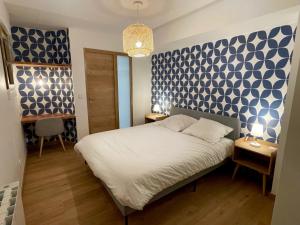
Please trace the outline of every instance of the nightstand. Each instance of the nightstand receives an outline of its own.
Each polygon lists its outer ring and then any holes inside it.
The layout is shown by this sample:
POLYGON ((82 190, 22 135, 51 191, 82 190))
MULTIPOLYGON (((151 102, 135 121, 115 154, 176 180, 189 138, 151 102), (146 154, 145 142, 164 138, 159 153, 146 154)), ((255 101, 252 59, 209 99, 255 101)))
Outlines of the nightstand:
POLYGON ((244 166, 251 169, 256 171, 262 174, 263 180, 263 193, 265 196, 266 190, 267 176, 272 176, 273 172, 274 164, 278 147, 278 145, 276 144, 261 140, 256 141, 262 145, 259 147, 254 147, 249 144, 254 139, 250 138, 246 141, 245 138, 241 138, 235 141, 235 146, 233 156, 233 160, 236 164, 232 178, 234 179, 238 170, 242 166, 244 166))
POLYGON ((167 115, 156 113, 152 113, 145 115, 145 123, 149 123, 162 120, 168 117, 167 115))

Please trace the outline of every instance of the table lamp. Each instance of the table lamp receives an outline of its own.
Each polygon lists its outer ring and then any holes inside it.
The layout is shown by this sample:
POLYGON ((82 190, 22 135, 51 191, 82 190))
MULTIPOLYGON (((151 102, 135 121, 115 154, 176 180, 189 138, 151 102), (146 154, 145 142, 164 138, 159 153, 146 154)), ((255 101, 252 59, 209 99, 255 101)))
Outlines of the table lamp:
POLYGON ((157 113, 161 112, 160 111, 160 106, 157 104, 155 104, 153 108, 153 111, 157 113))
POLYGON ((257 142, 256 138, 258 137, 262 137, 263 135, 263 126, 260 124, 256 124, 258 123, 254 124, 253 124, 251 132, 251 134, 254 138, 254 141, 250 142, 250 145, 254 147, 260 147, 261 145, 261 144, 257 142))

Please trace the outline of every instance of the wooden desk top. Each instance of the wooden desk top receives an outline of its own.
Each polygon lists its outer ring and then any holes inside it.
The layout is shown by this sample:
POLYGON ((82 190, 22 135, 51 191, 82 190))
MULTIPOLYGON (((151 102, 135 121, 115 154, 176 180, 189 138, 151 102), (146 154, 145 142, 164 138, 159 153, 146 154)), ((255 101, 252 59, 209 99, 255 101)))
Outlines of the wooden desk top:
POLYGON ((60 118, 64 120, 76 118, 76 116, 72 114, 44 114, 40 115, 36 115, 26 116, 22 116, 21 121, 22 124, 31 123, 33 123, 37 121, 37 120, 53 118, 60 118))
POLYGON ((250 145, 251 141, 253 141, 252 137, 251 139, 250 137, 248 141, 245 141, 245 138, 241 138, 235 141, 235 146, 238 147, 245 149, 249 151, 257 153, 265 156, 270 157, 274 154, 276 154, 278 147, 278 145, 267 141, 262 140, 258 140, 256 141, 262 145, 259 147, 254 147, 250 145))

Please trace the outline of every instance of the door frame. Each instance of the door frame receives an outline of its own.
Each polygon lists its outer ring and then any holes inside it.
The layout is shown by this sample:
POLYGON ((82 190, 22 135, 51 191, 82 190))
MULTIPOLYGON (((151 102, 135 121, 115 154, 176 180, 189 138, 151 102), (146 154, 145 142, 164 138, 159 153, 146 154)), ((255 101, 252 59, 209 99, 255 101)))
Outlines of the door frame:
POLYGON ((86 98, 87 104, 88 118, 89 134, 91 134, 89 112, 89 96, 87 84, 87 67, 86 63, 85 54, 86 52, 106 54, 108 55, 112 55, 114 60, 113 65, 114 63, 114 84, 115 94, 114 92, 115 98, 115 110, 116 116, 115 114, 116 120, 116 127, 118 130, 119 126, 119 108, 118 87, 118 76, 117 71, 118 73, 117 66, 117 56, 127 56, 129 59, 129 67, 130 87, 130 111, 131 109, 130 118, 130 125, 133 126, 133 92, 132 71, 132 57, 128 56, 129 55, 123 52, 116 52, 112 51, 95 49, 89 48, 83 48, 84 57, 85 75, 86 98))

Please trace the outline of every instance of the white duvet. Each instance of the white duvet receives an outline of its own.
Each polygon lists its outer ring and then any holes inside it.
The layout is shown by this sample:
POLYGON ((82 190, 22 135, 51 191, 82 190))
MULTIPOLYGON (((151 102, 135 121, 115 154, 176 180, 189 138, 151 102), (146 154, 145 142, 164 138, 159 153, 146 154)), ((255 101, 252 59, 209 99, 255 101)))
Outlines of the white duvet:
POLYGON ((134 127, 104 132, 90 135, 85 137, 75 145, 75 150, 79 151, 87 162, 96 177, 102 180, 112 192, 115 197, 123 206, 127 206, 137 210, 142 210, 145 205, 150 201, 152 197, 161 191, 203 170, 219 163, 229 156, 232 151, 233 141, 229 139, 223 138, 218 144, 211 144, 200 139, 179 132, 175 132, 158 125, 160 123, 154 123, 134 127))

